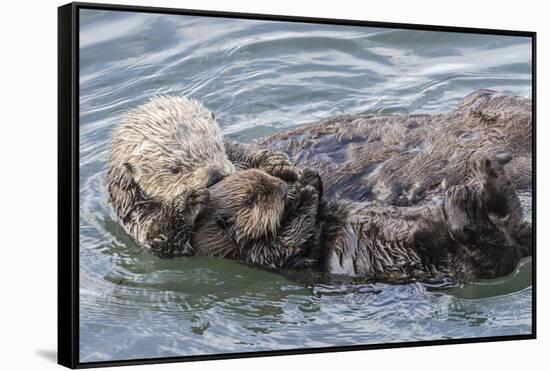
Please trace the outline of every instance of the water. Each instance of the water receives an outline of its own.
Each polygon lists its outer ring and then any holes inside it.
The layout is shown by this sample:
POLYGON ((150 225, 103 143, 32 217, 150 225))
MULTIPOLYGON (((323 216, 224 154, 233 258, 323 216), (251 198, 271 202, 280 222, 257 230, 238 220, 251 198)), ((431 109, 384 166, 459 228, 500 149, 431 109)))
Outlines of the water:
MULTIPOLYGON (((531 334, 531 259, 524 260, 510 277, 474 283, 414 283, 403 285, 375 284, 345 279, 325 281, 294 274, 275 274, 227 260, 197 257, 168 260, 156 258, 136 246, 118 225, 107 199, 106 174, 110 132, 123 113, 156 94, 166 93, 197 97, 215 112, 224 134, 244 142, 287 128, 342 113, 397 113, 444 112, 452 109, 459 99, 477 88, 489 88, 527 97, 531 91, 531 40, 524 38, 257 21, 82 10, 81 15, 80 92, 80 362, 346 345, 520 334, 531 334)), ((530 216, 531 194, 520 196, 530 216)))

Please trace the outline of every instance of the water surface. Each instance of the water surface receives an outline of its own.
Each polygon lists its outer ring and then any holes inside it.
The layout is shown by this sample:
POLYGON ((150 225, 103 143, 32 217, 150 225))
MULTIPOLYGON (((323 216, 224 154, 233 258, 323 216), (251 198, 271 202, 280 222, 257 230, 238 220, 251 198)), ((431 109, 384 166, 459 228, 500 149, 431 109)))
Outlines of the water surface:
MULTIPOLYGON (((107 199, 106 174, 110 134, 122 114, 156 94, 175 94, 198 98, 214 111, 225 135, 246 142, 280 130, 343 113, 367 113, 371 114, 445 112, 451 110, 460 98, 478 88, 488 88, 526 97, 531 93, 531 46, 528 38, 369 28, 88 10, 81 10, 80 70, 80 362, 299 348, 520 334, 531 333, 532 292, 530 259, 525 259, 509 277, 473 283, 436 282, 395 285, 362 282, 345 278, 329 281, 292 273, 277 274, 230 261, 200 257, 161 260, 136 246, 117 223, 107 199)), ((528 216, 531 212, 531 194, 521 194, 528 216)))

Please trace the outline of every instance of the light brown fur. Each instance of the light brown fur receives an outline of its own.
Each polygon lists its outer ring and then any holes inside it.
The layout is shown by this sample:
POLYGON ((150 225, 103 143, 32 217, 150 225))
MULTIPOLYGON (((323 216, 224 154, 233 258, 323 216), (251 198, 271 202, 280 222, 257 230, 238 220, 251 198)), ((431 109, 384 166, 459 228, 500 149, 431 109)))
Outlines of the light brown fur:
POLYGON ((155 98, 126 114, 113 134, 108 176, 110 198, 116 213, 132 237, 140 244, 161 255, 183 255, 193 253, 188 240, 195 220, 208 200, 207 185, 234 171, 233 165, 226 155, 220 131, 213 114, 198 102, 184 98, 163 96, 155 98))
POLYGON ((207 187, 238 169, 259 168, 272 175, 291 181, 296 179, 296 172, 292 163, 280 152, 241 145, 230 140, 222 140, 220 129, 212 113, 197 101, 178 97, 165 96, 155 98, 126 114, 113 134, 108 176, 109 195, 116 214, 130 235, 141 245, 161 256, 193 255, 193 249, 189 241, 195 221, 208 202, 209 194, 207 187))

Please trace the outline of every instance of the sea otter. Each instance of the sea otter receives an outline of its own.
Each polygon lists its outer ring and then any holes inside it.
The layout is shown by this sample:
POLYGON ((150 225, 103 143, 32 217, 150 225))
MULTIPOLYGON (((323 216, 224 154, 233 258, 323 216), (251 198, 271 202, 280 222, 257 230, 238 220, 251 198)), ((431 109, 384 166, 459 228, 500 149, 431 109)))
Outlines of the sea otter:
POLYGON ((296 180, 295 168, 284 155, 273 150, 244 147, 229 140, 223 140, 213 113, 197 101, 180 97, 162 96, 157 97, 127 113, 113 133, 108 175, 108 187, 110 199, 116 214, 130 235, 140 244, 160 256, 188 255, 193 253, 189 238, 197 217, 209 201, 208 187, 239 168, 257 168, 286 180, 296 180))
MULTIPOLYGON (((318 174, 312 170, 303 170, 296 183, 295 193, 288 195, 285 208, 285 186, 283 182, 254 170, 244 171, 227 177, 212 187, 209 210, 199 218, 192 242, 198 253, 235 259, 272 268, 310 268, 324 273, 360 276, 373 280, 396 281, 433 278, 443 275, 462 279, 491 278, 508 274, 514 269, 520 258, 531 253, 530 239, 517 240, 509 233, 503 221, 517 217, 517 196, 499 158, 491 158, 482 153, 476 154, 472 171, 476 176, 466 184, 450 187, 441 200, 423 206, 409 207, 398 207, 372 203, 363 203, 344 200, 321 200, 322 186, 318 174)), ((524 224, 527 232, 531 231, 529 222, 524 224)))
POLYGON ((210 188, 210 201, 207 208, 197 222, 192 241, 196 254, 234 259, 275 269, 286 267, 296 267, 308 264, 303 247, 309 240, 317 236, 317 216, 319 205, 319 192, 310 181, 304 183, 305 177, 298 178, 297 182, 288 184, 259 170, 251 169, 232 174, 210 188))
POLYGON ((297 167, 308 167, 318 170, 322 178, 327 196, 358 201, 378 200, 385 204, 401 206, 417 205, 443 195, 448 188, 454 185, 466 184, 474 175, 471 164, 472 155, 481 150, 490 151, 496 156, 508 157, 510 161, 504 166, 517 191, 529 191, 532 187, 532 108, 531 99, 504 95, 495 91, 483 89, 474 92, 462 99, 453 111, 446 114, 423 114, 374 116, 362 115, 349 115, 331 118, 277 133, 257 141, 257 145, 287 153, 297 167))

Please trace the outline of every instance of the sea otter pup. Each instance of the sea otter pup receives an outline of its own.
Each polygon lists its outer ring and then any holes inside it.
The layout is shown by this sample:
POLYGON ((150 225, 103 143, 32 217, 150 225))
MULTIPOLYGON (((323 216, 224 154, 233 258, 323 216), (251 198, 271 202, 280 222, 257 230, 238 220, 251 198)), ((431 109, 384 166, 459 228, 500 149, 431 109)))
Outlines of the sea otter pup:
POLYGON ((242 146, 229 140, 223 141, 219 128, 212 113, 197 101, 179 97, 164 96, 158 97, 127 113, 113 133, 108 175, 108 187, 110 198, 116 214, 130 235, 140 244, 161 256, 188 255, 193 253, 189 239, 195 220, 208 202, 209 196, 207 188, 238 168, 258 168, 286 180, 295 180, 296 174, 294 167, 284 155, 272 150, 257 150, 250 146, 242 146))
POLYGON ((531 253, 530 239, 518 241, 511 237, 502 221, 514 218, 517 198, 500 162, 479 154, 474 164, 475 179, 464 185, 454 186, 447 190, 442 200, 429 205, 414 207, 401 207, 336 200, 318 202, 322 191, 317 173, 311 170, 304 170, 298 179, 295 194, 287 197, 287 208, 294 217, 290 217, 283 211, 285 187, 282 182, 256 171, 243 172, 226 178, 211 188, 210 210, 199 219, 192 243, 201 254, 231 258, 273 268, 309 268, 332 274, 359 276, 375 280, 401 281, 432 278, 443 275, 462 279, 491 278, 509 274, 521 258, 531 253))
POLYGON ((319 191, 311 181, 304 182, 305 177, 300 177, 297 182, 288 184, 259 170, 251 169, 232 174, 210 188, 210 201, 207 208, 197 222, 192 244, 197 254, 234 259, 275 269, 286 267, 298 268, 311 263, 306 257, 306 251, 302 248, 309 240, 318 237, 316 229, 319 204, 319 191))

